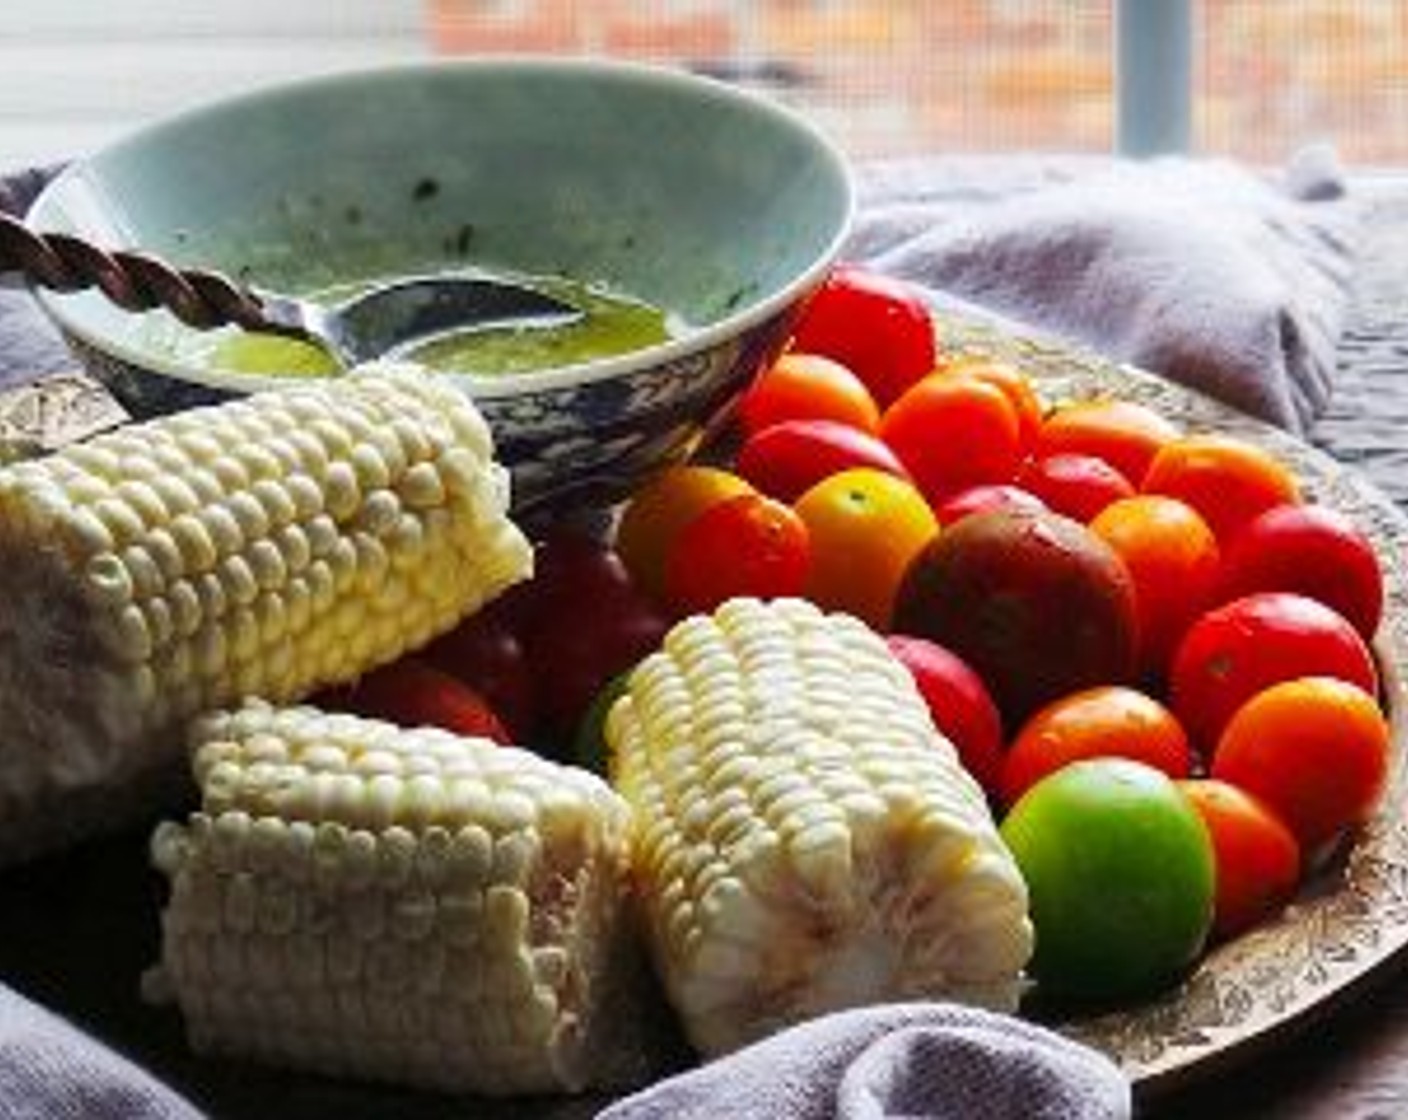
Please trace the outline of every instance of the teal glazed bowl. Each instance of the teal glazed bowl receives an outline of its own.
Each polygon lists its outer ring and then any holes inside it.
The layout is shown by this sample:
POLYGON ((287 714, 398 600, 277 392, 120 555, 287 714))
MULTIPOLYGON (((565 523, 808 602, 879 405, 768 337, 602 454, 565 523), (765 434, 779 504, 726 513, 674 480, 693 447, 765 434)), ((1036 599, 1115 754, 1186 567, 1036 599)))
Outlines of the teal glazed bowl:
MULTIPOLYGON (((43 191, 27 217, 31 229, 78 233, 108 247, 141 248, 183 265, 211 268, 266 289, 308 294, 351 282, 463 267, 560 278, 628 293, 666 312, 679 327, 667 340, 615 356, 507 375, 444 372, 474 398, 494 430, 500 457, 513 471, 516 509, 550 513, 619 499, 644 475, 687 454, 729 410, 749 378, 784 342, 797 315, 834 261, 850 223, 854 196, 845 160, 824 136, 794 114, 754 94, 676 71, 598 60, 466 59, 302 80, 202 106, 149 126, 71 166, 43 191)), ((292 371, 226 369, 164 310, 138 315, 120 311, 94 292, 62 295, 39 291, 39 300, 86 367, 137 417, 148 417, 294 383, 292 371)))

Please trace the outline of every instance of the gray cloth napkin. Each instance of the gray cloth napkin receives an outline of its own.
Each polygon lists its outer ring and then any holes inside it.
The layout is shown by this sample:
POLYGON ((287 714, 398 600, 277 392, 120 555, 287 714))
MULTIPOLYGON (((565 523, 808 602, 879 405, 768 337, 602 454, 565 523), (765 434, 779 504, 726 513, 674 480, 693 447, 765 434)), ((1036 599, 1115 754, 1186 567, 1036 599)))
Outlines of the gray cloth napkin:
POLYGON ((61 1019, 0 984, 0 1118, 7 1120, 198 1120, 202 1113, 135 1065, 61 1019))
POLYGON ((1108 357, 1152 370, 1275 424, 1300 433, 1325 409, 1332 389, 1336 346, 1348 305, 1359 213, 1331 152, 1307 148, 1277 177, 1257 174, 1230 162, 1168 157, 1142 163, 1077 157, 944 157, 876 162, 860 167, 860 211, 846 257, 1080 343, 1108 357))
POLYGON ((1121 1072, 1106 1057, 1040 1027, 1015 1018, 954 1005, 917 1003, 888 1005, 835 1013, 786 1030, 736 1053, 667 1080, 616 1103, 599 1114, 597 1120, 901 1120, 1118 1120, 1132 1115, 1131 1091, 1121 1072))

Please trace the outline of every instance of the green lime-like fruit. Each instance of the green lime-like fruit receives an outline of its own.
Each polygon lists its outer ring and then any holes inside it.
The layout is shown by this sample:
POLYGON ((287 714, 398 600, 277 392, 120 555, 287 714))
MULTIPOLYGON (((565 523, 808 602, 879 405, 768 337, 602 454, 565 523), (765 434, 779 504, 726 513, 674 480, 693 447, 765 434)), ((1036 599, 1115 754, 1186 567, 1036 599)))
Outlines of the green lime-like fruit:
POLYGON ((1086 1003, 1113 1003, 1147 996, 1177 980, 1199 956, 1212 925, 1215 890, 1215 857, 1210 837, 1197 809, 1167 776, 1148 765, 1124 759, 1104 758, 1073 763, 1037 782, 1021 797, 1002 823, 1001 831, 1027 883, 1037 947, 1030 967, 1041 995, 1086 1003))
POLYGON ((572 746, 572 761, 578 766, 606 777, 609 772, 609 748, 604 735, 605 721, 612 705, 626 690, 630 674, 628 669, 610 678, 596 694, 577 727, 572 746))

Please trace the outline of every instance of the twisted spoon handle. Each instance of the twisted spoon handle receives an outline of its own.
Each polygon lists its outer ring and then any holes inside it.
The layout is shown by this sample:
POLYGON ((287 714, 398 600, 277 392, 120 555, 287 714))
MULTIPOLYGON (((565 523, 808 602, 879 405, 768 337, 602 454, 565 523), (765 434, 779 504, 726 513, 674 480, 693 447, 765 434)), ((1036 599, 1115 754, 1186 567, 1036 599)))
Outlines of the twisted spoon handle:
POLYGON ((32 283, 61 293, 96 287, 117 306, 135 312, 164 307, 193 329, 207 329, 231 323, 253 330, 266 324, 259 297, 218 273, 196 269, 178 269, 150 255, 133 251, 106 251, 81 238, 61 233, 38 233, 0 211, 0 273, 17 270, 32 283))

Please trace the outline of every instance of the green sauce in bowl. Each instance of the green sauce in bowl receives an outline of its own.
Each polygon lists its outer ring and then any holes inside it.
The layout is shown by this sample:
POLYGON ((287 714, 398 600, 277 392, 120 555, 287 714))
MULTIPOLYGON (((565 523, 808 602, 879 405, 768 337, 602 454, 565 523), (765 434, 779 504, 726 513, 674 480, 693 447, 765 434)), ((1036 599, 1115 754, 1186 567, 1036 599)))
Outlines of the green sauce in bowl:
MULTIPOLYGON (((584 316, 569 324, 544 328, 498 327, 455 332, 414 344, 394 355, 439 372, 497 376, 544 370, 577 364, 642 349, 675 338, 685 330, 678 317, 633 296, 565 278, 513 276, 580 308, 584 316)), ((233 327, 203 332, 185 328, 167 315, 150 318, 142 327, 142 343, 164 356, 204 370, 265 376, 320 377, 337 375, 339 369, 328 354, 312 344, 273 335, 246 332, 233 327)), ((305 294, 307 298, 329 305, 354 296, 374 281, 339 284, 305 294)))

